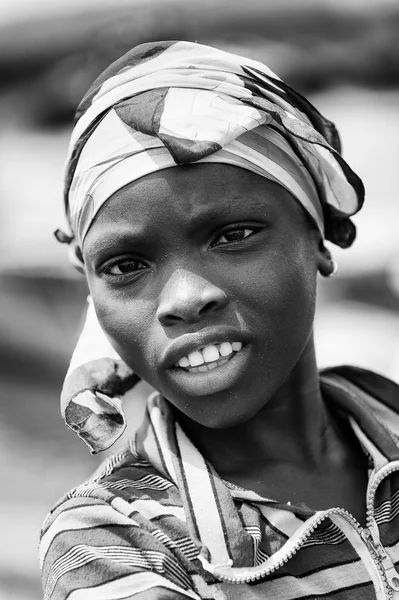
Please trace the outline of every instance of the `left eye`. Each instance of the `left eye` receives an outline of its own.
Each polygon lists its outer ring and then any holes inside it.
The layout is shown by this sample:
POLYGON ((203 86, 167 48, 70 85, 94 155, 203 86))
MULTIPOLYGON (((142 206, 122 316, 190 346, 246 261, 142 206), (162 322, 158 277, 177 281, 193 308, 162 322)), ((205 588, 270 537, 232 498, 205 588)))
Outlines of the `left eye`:
POLYGON ((127 260, 122 260, 115 263, 108 268, 108 273, 115 276, 118 276, 135 272, 142 270, 146 265, 139 260, 129 259, 125 259, 127 260))
POLYGON ((248 228, 240 227, 242 228, 237 228, 226 231, 221 235, 217 239, 213 245, 218 245, 237 242, 241 241, 245 239, 255 232, 255 228, 248 228))

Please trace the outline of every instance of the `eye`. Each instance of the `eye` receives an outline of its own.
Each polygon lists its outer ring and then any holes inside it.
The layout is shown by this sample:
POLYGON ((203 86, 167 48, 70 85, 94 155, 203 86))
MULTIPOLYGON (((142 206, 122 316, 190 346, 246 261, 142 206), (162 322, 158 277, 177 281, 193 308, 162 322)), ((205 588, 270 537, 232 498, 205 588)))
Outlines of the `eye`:
POLYGON ((238 242, 242 241, 249 237, 254 233, 259 230, 259 228, 253 227, 235 227, 228 230, 221 234, 212 245, 213 246, 221 245, 226 244, 238 242))
POLYGON ((144 269, 148 266, 141 261, 137 259, 129 258, 130 259, 119 260, 108 266, 105 270, 106 273, 112 276, 118 277, 135 273, 144 269))

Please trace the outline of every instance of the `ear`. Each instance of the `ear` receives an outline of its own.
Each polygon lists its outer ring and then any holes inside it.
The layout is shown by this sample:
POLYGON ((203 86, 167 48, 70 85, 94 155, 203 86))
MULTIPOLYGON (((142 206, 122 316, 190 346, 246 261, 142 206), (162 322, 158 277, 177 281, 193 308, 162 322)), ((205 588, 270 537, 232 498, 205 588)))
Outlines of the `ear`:
POLYGON ((330 277, 334 270, 334 266, 333 259, 331 253, 328 248, 324 245, 324 240, 320 238, 318 245, 316 256, 317 262, 317 267, 320 274, 324 277, 330 277))

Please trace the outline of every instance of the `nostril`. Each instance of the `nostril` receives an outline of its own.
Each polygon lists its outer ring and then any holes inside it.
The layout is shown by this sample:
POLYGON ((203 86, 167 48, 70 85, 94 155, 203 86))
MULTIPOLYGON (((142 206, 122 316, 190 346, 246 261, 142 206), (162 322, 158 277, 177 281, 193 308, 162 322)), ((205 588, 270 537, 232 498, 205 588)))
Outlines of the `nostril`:
POLYGON ((171 325, 176 324, 179 322, 184 321, 184 318, 178 314, 176 314, 176 311, 170 310, 162 310, 162 309, 157 311, 157 318, 160 323, 167 326, 167 325, 171 325))
POLYGON ((200 309, 199 313, 200 315, 206 312, 210 311, 215 310, 218 308, 219 304, 217 301, 210 301, 204 306, 200 309))

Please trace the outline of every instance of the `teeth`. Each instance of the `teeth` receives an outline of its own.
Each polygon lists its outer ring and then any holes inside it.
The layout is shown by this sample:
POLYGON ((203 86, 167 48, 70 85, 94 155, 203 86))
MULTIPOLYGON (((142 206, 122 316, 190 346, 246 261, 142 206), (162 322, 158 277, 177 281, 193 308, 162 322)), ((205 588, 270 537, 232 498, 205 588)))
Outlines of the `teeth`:
POLYGON ((220 361, 201 365, 197 367, 190 367, 189 369, 190 373, 202 372, 206 372, 215 369, 215 368, 224 364, 228 362, 229 359, 225 358, 225 359, 218 360, 220 361))
POLYGON ((203 357, 205 362, 210 363, 216 361, 220 358, 219 351, 217 347, 213 345, 212 345, 205 347, 202 351, 203 357))
POLYGON ((205 347, 200 350, 192 352, 186 357, 181 358, 175 365, 184 368, 189 368, 191 372, 205 371, 214 369, 217 366, 224 364, 229 359, 223 359, 223 357, 228 357, 234 352, 240 351, 242 347, 242 342, 224 342, 218 345, 210 345, 205 347))
POLYGON ((178 365, 181 367, 188 367, 190 364, 189 359, 186 357, 184 357, 178 361, 178 365))
POLYGON ((207 366, 207 370, 212 370, 219 366, 220 363, 214 362, 210 363, 206 365, 207 366))
POLYGON ((197 351, 194 351, 188 355, 188 359, 191 367, 196 367, 203 364, 204 362, 204 358, 201 352, 197 351))
POLYGON ((221 344, 220 343, 219 349, 220 355, 223 356, 227 356, 232 353, 233 349, 232 346, 229 342, 225 342, 221 344))

